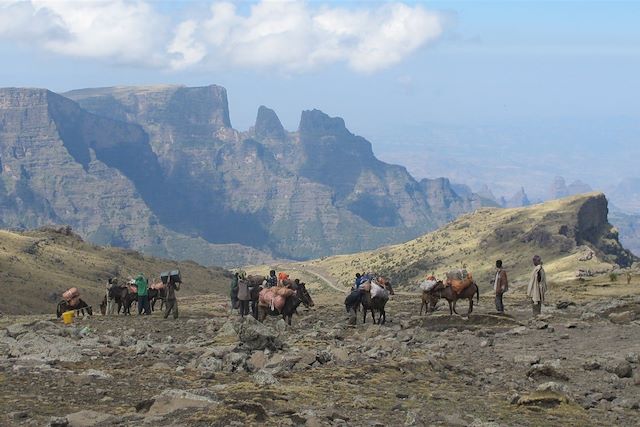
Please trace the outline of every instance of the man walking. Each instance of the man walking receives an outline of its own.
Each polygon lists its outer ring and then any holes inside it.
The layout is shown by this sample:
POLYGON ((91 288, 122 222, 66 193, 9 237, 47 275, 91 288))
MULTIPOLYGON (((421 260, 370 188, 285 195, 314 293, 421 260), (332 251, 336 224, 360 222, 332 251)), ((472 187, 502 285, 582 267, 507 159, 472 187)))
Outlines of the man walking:
POLYGON ((527 294, 532 300, 533 315, 536 316, 541 314, 541 307, 545 300, 545 294, 547 290, 546 276, 542 264, 541 256, 535 255, 533 258, 534 269, 533 269, 529 285, 527 290, 527 294))
POLYGON ((496 260, 496 275, 494 281, 495 301, 496 309, 499 315, 504 313, 503 295, 508 289, 508 281, 506 271, 502 267, 502 260, 496 260))
POLYGON ((172 310, 174 319, 178 319, 178 309, 177 300, 175 292, 180 290, 180 282, 174 282, 173 278, 169 277, 166 286, 166 309, 164 314, 164 318, 167 319, 172 310))
POLYGON ((141 272, 135 279, 136 288, 137 286, 138 304, 138 314, 141 315, 144 309, 144 314, 149 315, 151 314, 150 305, 148 295, 148 281, 141 272))

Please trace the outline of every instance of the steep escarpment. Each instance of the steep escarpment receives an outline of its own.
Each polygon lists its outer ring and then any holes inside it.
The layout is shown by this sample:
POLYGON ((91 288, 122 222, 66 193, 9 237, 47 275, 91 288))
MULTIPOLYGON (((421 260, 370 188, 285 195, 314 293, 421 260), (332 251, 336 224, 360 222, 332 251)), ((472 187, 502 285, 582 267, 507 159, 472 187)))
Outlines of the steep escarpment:
POLYGON ((601 271, 611 271, 617 268, 629 266, 638 259, 620 244, 617 233, 607 219, 607 201, 602 193, 590 193, 522 208, 505 209, 483 208, 461 217, 436 231, 399 245, 391 246, 374 251, 331 257, 313 262, 312 265, 332 273, 334 277, 351 277, 354 271, 377 271, 389 275, 400 285, 406 285, 429 273, 442 274, 450 269, 464 267, 472 271, 481 287, 490 282, 495 260, 502 259, 512 279, 519 280, 525 279, 531 267, 531 259, 534 254, 542 255, 549 278, 560 280, 575 278, 578 272, 601 271))
POLYGON ((418 183, 403 167, 387 164, 376 159, 368 141, 350 132, 342 118, 330 116, 318 110, 303 111, 297 132, 286 132, 275 112, 265 107, 258 108, 255 126, 245 133, 231 129, 224 89, 217 86, 194 88, 159 86, 144 88, 112 88, 79 90, 65 94, 92 112, 141 126, 149 136, 149 141, 166 175, 167 189, 172 189, 180 205, 180 215, 165 216, 154 210, 162 224, 179 233, 199 236, 212 243, 241 243, 287 258, 300 259, 365 249, 409 239, 434 228, 481 204, 481 200, 457 195, 447 181, 418 183), (434 190, 439 185, 442 191, 434 190))
POLYGON ((0 207, 2 211, 2 227, 27 229, 49 224, 69 224, 86 238, 93 242, 141 249, 148 253, 185 259, 194 259, 207 264, 223 264, 236 263, 240 260, 271 259, 250 248, 216 246, 199 238, 173 230, 166 224, 171 224, 170 218, 180 215, 175 206, 181 206, 182 194, 167 180, 157 156, 151 147, 148 135, 140 126, 95 115, 84 110, 71 100, 43 89, 20 89, 11 88, 0 90, 0 159, 2 166, 0 186, 0 207))

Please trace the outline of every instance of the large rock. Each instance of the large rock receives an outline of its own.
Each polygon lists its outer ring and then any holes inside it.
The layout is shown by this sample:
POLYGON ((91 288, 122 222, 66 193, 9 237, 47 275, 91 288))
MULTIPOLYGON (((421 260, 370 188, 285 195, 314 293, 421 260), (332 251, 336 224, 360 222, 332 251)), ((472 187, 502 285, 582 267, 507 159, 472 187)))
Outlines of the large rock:
POLYGON ((633 374, 633 370, 631 365, 626 360, 622 360, 613 363, 607 366, 606 369, 607 371, 616 375, 620 378, 631 378, 633 374))
POLYGON ((107 413, 98 412, 91 410, 83 410, 67 415, 66 417, 69 427, 92 427, 104 423, 115 424, 116 418, 115 416, 107 413))
POLYGON ((216 406, 218 403, 209 397, 198 395, 185 390, 167 389, 160 394, 153 397, 152 400, 153 402, 147 412, 147 416, 163 416, 180 409, 191 408, 204 408, 216 406))
POLYGON ((283 343, 278 333, 269 327, 259 322, 252 317, 248 317, 238 326, 237 331, 238 336, 241 342, 241 348, 252 351, 257 350, 263 350, 267 349, 274 350, 282 349, 283 343))

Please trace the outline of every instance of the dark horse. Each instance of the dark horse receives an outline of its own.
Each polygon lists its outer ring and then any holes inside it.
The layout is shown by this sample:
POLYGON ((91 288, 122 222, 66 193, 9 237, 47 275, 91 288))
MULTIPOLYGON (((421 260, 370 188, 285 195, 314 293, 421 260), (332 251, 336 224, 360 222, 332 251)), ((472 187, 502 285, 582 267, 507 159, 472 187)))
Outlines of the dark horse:
POLYGON ((90 306, 84 301, 79 297, 75 305, 71 305, 67 300, 61 300, 58 304, 56 308, 56 312, 57 318, 60 318, 64 312, 69 311, 76 311, 76 314, 82 313, 80 314, 84 315, 86 310, 87 315, 93 315, 92 307, 90 306))
POLYGON ((272 310, 268 307, 258 305, 258 315, 257 319, 262 322, 266 319, 267 315, 273 316, 277 316, 281 315, 288 325, 291 325, 293 313, 295 314, 298 306, 302 303, 306 307, 313 307, 314 303, 310 295, 306 289, 305 283, 301 282, 295 284, 291 287, 295 292, 294 294, 286 298, 284 306, 281 311, 272 310))
MULTIPOLYGON (((374 324, 384 324, 386 321, 386 315, 385 306, 389 298, 375 297, 371 297, 371 291, 364 291, 361 299, 361 303, 363 310, 363 323, 366 323, 367 312, 370 311, 374 324), (379 314, 378 320, 376 323, 375 314, 376 310, 379 314)), ((377 283, 388 291, 390 295, 394 295, 394 291, 389 280, 384 277, 377 277, 377 283)))
POLYGON ((457 314, 456 307, 457 300, 462 299, 469 299, 469 307, 467 315, 472 313, 474 304, 473 300, 474 294, 477 298, 477 302, 479 303, 479 289, 477 285, 474 281, 459 294, 456 294, 452 287, 441 282, 436 285, 434 289, 429 292, 431 299, 431 303, 428 307, 429 312, 433 311, 437 302, 441 297, 448 301, 451 316, 453 313, 457 314))
MULTIPOLYGON (((124 308, 126 299, 129 292, 128 288, 126 286, 114 285, 109 290, 109 298, 114 300, 115 304, 117 304, 117 314, 119 314, 122 308, 124 314, 124 308)), ((102 314, 106 314, 107 304, 107 297, 105 296, 102 301, 100 305, 100 309, 102 314)))

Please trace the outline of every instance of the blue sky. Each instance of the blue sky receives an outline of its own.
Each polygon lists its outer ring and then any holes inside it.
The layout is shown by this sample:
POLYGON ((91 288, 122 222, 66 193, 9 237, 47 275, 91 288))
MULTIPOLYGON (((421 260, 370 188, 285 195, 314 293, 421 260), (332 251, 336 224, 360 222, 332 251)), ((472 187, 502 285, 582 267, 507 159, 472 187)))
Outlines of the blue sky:
MULTIPOLYGON (((351 130, 370 139, 382 157, 393 151, 398 134, 421 150, 429 141, 419 139, 430 130, 446 125, 449 138, 456 138, 456 130, 490 125, 494 131, 477 141, 479 157, 489 157, 505 138, 534 147, 537 142, 525 136, 537 125, 555 127, 597 120, 604 136, 608 126, 626 126, 640 117, 640 2, 588 1, 482 1, 386 2, 237 3, 222 7, 220 2, 111 2, 111 7, 96 11, 95 2, 78 3, 37 1, 22 3, 19 15, 14 1, 1 0, 0 5, 0 86, 38 86, 60 91, 83 87, 169 83, 192 85, 220 84, 228 89, 232 122, 237 129, 248 129, 260 104, 274 108, 288 130, 296 130, 301 109, 319 108, 331 115, 342 116, 351 130), (108 26, 83 28, 83 22, 110 14, 129 23, 115 36, 108 26), (257 27, 268 32, 283 25, 291 25, 291 32, 265 43, 259 30, 253 38, 246 35, 257 27), (387 24, 397 26, 392 37, 377 29, 387 24), (305 28, 310 19, 327 27, 312 31, 305 28)), ((582 149, 610 153, 612 163, 631 143, 605 139, 589 141, 582 149)), ((566 131, 550 147, 573 148, 583 136, 566 131)), ((415 174, 430 176, 428 164, 411 168, 415 174)), ((582 170, 569 170, 562 173, 575 178, 589 178, 582 170)), ((610 185, 606 178, 594 178, 594 186, 610 185)), ((635 171, 615 172, 637 177, 635 171)), ((475 141, 464 142, 472 152, 475 141)), ((411 151, 411 144, 402 144, 404 150, 411 151)))

